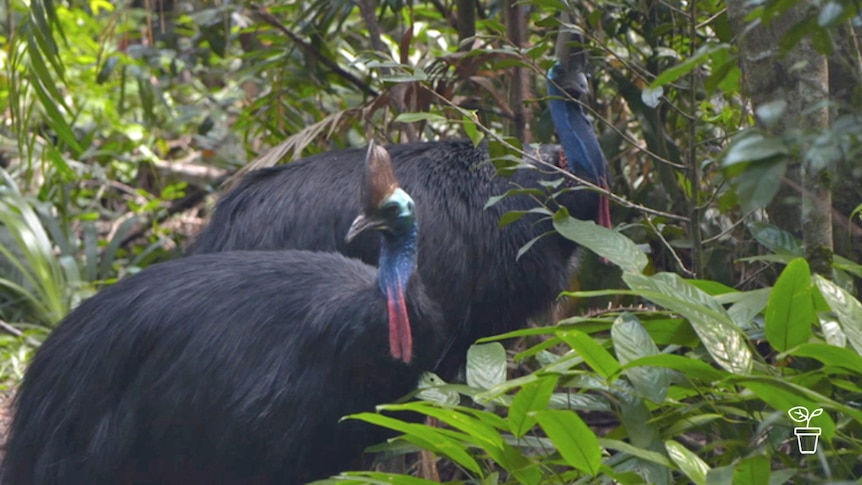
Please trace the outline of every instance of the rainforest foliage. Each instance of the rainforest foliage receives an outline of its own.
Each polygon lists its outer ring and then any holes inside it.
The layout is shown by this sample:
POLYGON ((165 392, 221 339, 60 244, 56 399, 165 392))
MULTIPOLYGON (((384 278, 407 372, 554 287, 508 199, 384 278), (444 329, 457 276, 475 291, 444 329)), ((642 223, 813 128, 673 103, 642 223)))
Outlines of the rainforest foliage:
POLYGON ((560 233, 587 248, 559 306, 527 329, 487 340, 471 348, 465 384, 447 384, 427 374, 416 399, 381 409, 418 411, 437 426, 400 421, 387 411, 352 416, 397 430, 403 437, 380 447, 397 454, 426 449, 403 475, 379 472, 346 473, 347 483, 669 483, 727 484, 837 483, 862 477, 862 187, 862 68, 859 5, 848 0, 607 1, 515 0, 386 0, 211 3, 186 0, 81 1, 13 0, 0 4, 0 381, 12 393, 34 349, 78 302, 130 273, 177 256, 200 228, 219 191, 250 170, 329 150, 364 145, 370 137, 390 143, 447 138, 488 140, 500 170, 513 169, 523 144, 555 141, 543 77, 555 60, 554 41, 560 31, 579 34, 588 55, 589 111, 613 175, 613 231, 540 206, 560 233))

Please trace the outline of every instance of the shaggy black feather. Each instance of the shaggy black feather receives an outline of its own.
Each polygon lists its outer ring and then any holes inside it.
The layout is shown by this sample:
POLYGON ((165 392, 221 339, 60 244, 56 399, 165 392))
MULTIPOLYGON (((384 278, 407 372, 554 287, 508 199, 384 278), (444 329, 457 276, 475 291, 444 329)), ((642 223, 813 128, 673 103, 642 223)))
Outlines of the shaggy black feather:
MULTIPOLYGON (((416 201, 419 230, 418 270, 433 300, 441 304, 453 340, 446 359, 437 370, 445 379, 451 379, 463 364, 467 348, 477 339, 522 327, 528 318, 544 311, 566 286, 575 245, 557 234, 543 238, 516 262, 517 251, 533 238, 552 230, 550 221, 531 214, 504 228, 499 227, 500 216, 509 211, 534 209, 539 203, 527 195, 512 196, 485 210, 489 198, 517 187, 539 188, 539 181, 559 180, 563 175, 545 169, 519 170, 509 178, 498 176, 485 146, 475 147, 467 140, 392 145, 388 147, 399 183, 416 201)), ((365 149, 326 152, 281 166, 252 171, 218 202, 211 219, 190 249, 190 253, 288 248, 339 252, 375 265, 379 254, 379 241, 368 233, 347 244, 343 235, 360 209, 355 195, 361 178, 365 149)), ((556 199, 576 218, 594 221, 598 211, 598 193, 585 190, 571 190, 556 199)), ((543 161, 560 166, 560 146, 546 145, 538 150, 543 161)))
MULTIPOLYGON (((300 251, 261 251, 199 255, 153 266, 104 290, 75 309, 47 339, 33 359, 15 401, 15 413, 0 476, 3 485, 185 484, 294 484, 324 477, 355 466, 363 448, 381 440, 383 431, 356 421, 337 422, 343 415, 372 410, 375 404, 390 402, 413 390, 421 372, 430 367, 439 352, 440 309, 427 298, 419 277, 409 279, 406 299, 415 342, 414 359, 410 366, 392 358, 389 351, 387 303, 377 284, 378 270, 342 255, 300 251)), ((356 189, 344 198, 356 204, 356 189)), ((339 240, 350 223, 346 220, 339 240)))

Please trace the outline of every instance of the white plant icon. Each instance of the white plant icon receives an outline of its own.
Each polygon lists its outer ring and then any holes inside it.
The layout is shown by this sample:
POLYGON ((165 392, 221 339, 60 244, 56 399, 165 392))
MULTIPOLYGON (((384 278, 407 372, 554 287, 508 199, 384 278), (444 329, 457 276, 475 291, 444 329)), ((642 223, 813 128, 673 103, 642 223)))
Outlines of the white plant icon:
POLYGON ((817 448, 818 438, 821 433, 821 428, 817 427, 810 427, 810 423, 813 418, 819 416, 823 413, 823 408, 818 408, 811 412, 804 406, 797 406, 792 408, 787 412, 789 416, 794 422, 801 423, 805 422, 805 427, 798 427, 794 428, 794 433, 797 437, 798 447, 801 454, 814 454, 817 448))

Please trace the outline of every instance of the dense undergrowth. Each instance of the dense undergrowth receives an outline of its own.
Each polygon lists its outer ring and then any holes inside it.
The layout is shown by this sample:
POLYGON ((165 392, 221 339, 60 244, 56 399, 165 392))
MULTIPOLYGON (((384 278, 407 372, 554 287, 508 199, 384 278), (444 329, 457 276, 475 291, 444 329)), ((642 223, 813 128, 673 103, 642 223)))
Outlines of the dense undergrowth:
MULTIPOLYGON (((439 477, 470 483, 656 483, 737 484, 838 483, 862 478, 862 307, 858 299, 861 183, 858 94, 825 101, 834 115, 828 127, 775 129, 788 114, 785 102, 756 107, 759 124, 741 83, 740 48, 723 3, 585 2, 573 7, 577 26, 559 22, 560 2, 535 0, 521 3, 522 42, 511 41, 516 24, 498 2, 479 2, 472 23, 458 13, 463 2, 374 2, 378 44, 354 1, 258 5, 151 2, 124 7, 98 2, 13 2, 2 5, 0 69, 0 383, 11 392, 40 341, 78 302, 125 275, 176 256, 204 219, 214 193, 242 167, 259 167, 326 150, 364 144, 368 135, 393 142, 453 137, 490 138, 501 169, 511 165, 507 144, 553 141, 541 78, 553 61, 553 38, 560 29, 583 29, 590 51, 591 114, 614 176, 614 231, 547 211, 559 232, 588 249, 559 308, 563 318, 479 343, 471 349, 465 384, 448 384, 428 375, 416 400, 353 417, 395 429, 404 436, 380 448, 396 454, 425 448, 451 466, 426 456, 412 477, 367 472, 346 474, 342 479, 364 483, 422 483, 439 477), (800 205, 800 194, 783 192, 800 162, 835 179, 836 249, 830 272, 811 272, 801 238, 806 227, 786 227, 770 209, 775 202, 800 205), (396 420, 384 411, 408 409, 435 418, 438 427, 396 420), (795 436, 796 428, 818 428, 816 453, 802 454, 799 446, 814 447, 812 435, 795 436)), ((840 29, 855 28, 855 5, 834 1, 815 5, 779 46, 788 50, 808 38, 831 59, 844 53, 840 29)), ((748 25, 767 23, 796 2, 763 2, 747 16, 748 25)))

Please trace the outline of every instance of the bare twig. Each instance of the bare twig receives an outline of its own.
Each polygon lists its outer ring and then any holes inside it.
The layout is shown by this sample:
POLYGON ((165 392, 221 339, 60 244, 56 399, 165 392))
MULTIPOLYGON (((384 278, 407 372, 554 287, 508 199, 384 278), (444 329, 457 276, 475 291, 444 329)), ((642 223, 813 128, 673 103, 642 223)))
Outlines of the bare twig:
MULTIPOLYGON (((702 278, 704 274, 704 251, 700 224, 702 212, 699 206, 699 198, 701 181, 700 170, 697 158, 697 117, 695 116, 697 108, 697 91, 696 86, 699 79, 698 69, 691 69, 689 77, 689 109, 693 112, 689 121, 689 170, 691 186, 691 198, 689 206, 689 230, 692 243, 693 275, 698 278, 702 278)), ((696 2, 691 2, 689 15, 690 55, 694 57, 697 47, 697 11, 696 2)))
POLYGON ((696 273, 688 269, 682 261, 674 249, 665 238, 661 232, 654 224, 652 220, 648 217, 644 218, 647 223, 655 232, 663 244, 672 255, 674 259, 682 271, 689 276, 696 276, 696 273))

